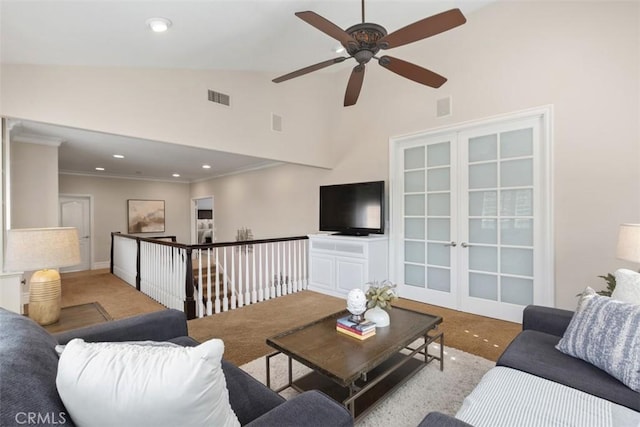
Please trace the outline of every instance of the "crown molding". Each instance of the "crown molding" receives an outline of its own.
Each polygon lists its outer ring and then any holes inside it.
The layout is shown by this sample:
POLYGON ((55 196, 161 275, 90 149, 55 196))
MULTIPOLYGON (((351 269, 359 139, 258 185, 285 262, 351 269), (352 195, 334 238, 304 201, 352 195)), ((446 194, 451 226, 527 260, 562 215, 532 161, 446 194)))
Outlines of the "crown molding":
POLYGON ((25 143, 41 145, 56 147, 58 147, 65 141, 60 138, 40 135, 26 134, 19 133, 15 135, 11 135, 10 138, 12 142, 25 143))

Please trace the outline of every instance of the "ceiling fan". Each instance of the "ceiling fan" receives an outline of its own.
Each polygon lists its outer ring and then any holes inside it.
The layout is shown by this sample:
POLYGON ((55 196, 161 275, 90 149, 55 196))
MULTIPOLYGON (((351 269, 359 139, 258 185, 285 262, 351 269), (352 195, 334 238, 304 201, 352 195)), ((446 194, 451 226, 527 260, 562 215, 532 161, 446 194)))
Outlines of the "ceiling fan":
POLYGON ((365 66, 372 58, 377 60, 380 65, 393 72, 418 83, 437 88, 446 82, 446 78, 434 72, 403 60, 385 55, 379 57, 375 56, 379 51, 401 46, 438 34, 456 27, 465 23, 466 19, 459 9, 453 9, 428 17, 388 34, 385 28, 377 24, 365 22, 365 6, 362 0, 362 23, 354 25, 344 30, 321 16, 311 11, 304 11, 295 13, 299 18, 340 42, 345 49, 349 56, 338 57, 309 66, 273 79, 272 82, 278 83, 304 75, 353 58, 358 62, 351 72, 344 99, 344 107, 356 104, 363 83, 365 66))

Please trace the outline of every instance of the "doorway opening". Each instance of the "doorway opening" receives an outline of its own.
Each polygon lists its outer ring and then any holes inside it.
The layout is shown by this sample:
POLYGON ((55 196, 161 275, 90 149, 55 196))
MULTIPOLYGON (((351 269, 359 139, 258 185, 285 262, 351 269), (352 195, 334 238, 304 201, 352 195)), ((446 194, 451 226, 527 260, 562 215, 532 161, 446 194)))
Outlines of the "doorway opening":
POLYGON ((205 197, 192 199, 192 244, 202 244, 213 243, 215 242, 214 203, 213 196, 207 196, 205 197))

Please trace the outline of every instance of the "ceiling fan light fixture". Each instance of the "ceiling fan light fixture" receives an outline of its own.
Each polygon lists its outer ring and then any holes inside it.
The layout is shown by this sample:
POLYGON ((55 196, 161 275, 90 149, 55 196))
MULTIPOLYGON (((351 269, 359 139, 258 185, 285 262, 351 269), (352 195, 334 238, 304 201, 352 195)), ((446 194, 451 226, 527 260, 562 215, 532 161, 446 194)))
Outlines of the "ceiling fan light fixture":
MULTIPOLYGON (((444 77, 427 69, 406 61, 386 55, 379 58, 375 55, 382 49, 394 48, 405 45, 442 33, 465 23, 466 19, 460 10, 455 8, 420 20, 394 31, 389 34, 385 28, 380 25, 365 21, 364 0, 362 0, 362 22, 344 30, 332 22, 312 11, 295 12, 297 17, 336 40, 345 48, 349 56, 330 59, 295 71, 273 79, 273 83, 280 83, 327 67, 351 58, 355 59, 358 63, 351 73, 345 94, 344 107, 351 106, 356 103, 361 90, 364 76, 364 66, 372 59, 377 59, 380 65, 388 70, 417 83, 434 88, 438 88, 448 80, 444 77)), ((334 52, 340 52, 334 48, 334 52)))
POLYGON ((172 23, 169 19, 164 18, 160 17, 153 17, 155 18, 150 18, 146 20, 146 25, 154 32, 158 33, 167 31, 171 27, 172 23))

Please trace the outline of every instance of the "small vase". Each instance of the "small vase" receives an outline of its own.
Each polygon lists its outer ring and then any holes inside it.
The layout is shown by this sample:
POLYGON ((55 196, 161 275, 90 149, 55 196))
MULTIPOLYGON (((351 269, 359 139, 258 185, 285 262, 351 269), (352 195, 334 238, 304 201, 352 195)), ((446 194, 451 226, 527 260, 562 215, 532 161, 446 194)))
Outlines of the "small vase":
POLYGON ((390 319, 389 315, 387 311, 377 306, 376 306, 366 311, 365 315, 365 319, 374 322, 376 325, 376 327, 387 327, 390 323, 390 319))

